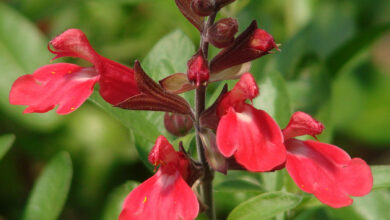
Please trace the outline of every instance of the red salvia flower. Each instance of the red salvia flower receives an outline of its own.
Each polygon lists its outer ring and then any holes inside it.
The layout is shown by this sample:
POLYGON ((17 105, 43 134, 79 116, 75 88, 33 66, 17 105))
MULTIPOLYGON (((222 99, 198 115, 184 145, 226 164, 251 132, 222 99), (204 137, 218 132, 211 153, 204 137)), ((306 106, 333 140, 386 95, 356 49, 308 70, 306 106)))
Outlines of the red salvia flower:
POLYGON ((199 211, 199 204, 195 194, 186 182, 186 180, 189 176, 189 162, 182 152, 176 152, 172 146, 164 136, 160 136, 156 141, 155 145, 149 155, 149 161, 156 166, 160 165, 159 170, 150 178, 141 184, 130 193, 125 200, 123 205, 123 209, 118 220, 163 220, 167 219, 178 220, 190 220, 195 219, 199 211))
POLYGON ((16 105, 28 105, 23 113, 29 113, 36 112, 40 113, 49 111, 58 105, 57 114, 68 114, 76 109, 92 94, 94 85, 98 82, 100 83, 100 95, 108 102, 115 105, 126 99, 139 93, 134 77, 134 70, 101 56, 91 47, 86 36, 81 30, 75 29, 69 29, 52 40, 49 45, 49 50, 53 53, 57 55, 54 59, 62 57, 77 57, 88 61, 94 65, 93 67, 81 67, 77 65, 65 63, 52 64, 44 66, 38 69, 32 74, 21 76, 14 83, 11 89, 10 96, 10 103, 16 105), (50 49, 51 44, 54 50, 50 49))
POLYGON ((264 111, 256 109, 251 105, 244 103, 248 99, 253 100, 259 93, 255 80, 250 73, 245 73, 232 90, 225 94, 218 107, 218 114, 220 118, 217 130, 216 136, 217 145, 220 152, 226 157, 235 156, 236 161, 250 171, 268 171, 285 162, 286 156, 286 151, 283 142, 283 137, 280 129, 276 122, 264 111))
POLYGON ((294 138, 295 136, 306 135, 314 136, 320 134, 324 128, 322 124, 303 112, 297 112, 293 114, 288 125, 283 131, 285 139, 285 145, 287 149, 286 169, 296 184, 305 192, 314 194, 320 201, 332 207, 337 208, 350 205, 354 201, 348 196, 362 196, 369 193, 373 184, 373 178, 370 168, 365 161, 359 158, 352 158, 344 151, 336 146, 311 140, 303 141, 294 138))

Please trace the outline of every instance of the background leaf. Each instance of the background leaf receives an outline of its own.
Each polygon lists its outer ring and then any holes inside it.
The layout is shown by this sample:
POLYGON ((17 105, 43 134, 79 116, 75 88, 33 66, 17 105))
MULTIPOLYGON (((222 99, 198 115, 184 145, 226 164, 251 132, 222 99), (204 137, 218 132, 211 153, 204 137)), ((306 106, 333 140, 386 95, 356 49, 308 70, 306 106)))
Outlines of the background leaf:
POLYGON ((61 212, 65 203, 70 188, 72 177, 72 163, 69 154, 65 152, 59 153, 49 162, 39 178, 36 182, 31 192, 24 215, 24 220, 34 220, 38 219, 43 220, 53 220, 57 219, 61 212))
POLYGON ((299 196, 293 194, 281 192, 271 192, 262 194, 242 203, 234 209, 228 216, 228 220, 258 220, 267 219, 273 217, 286 211, 296 206, 300 203, 301 199, 299 196))
POLYGON ((383 165, 381 166, 371 166, 372 171, 373 175, 374 182, 373 189, 384 188, 390 188, 390 165, 383 165))
POLYGON ((152 78, 157 81, 162 79, 172 74, 177 73, 186 73, 188 60, 194 55, 195 51, 194 45, 190 39, 180 30, 177 30, 165 36, 160 40, 158 41, 145 58, 141 64, 145 68, 145 72, 152 78))
POLYGON ((4 155, 5 155, 12 145, 15 139, 15 135, 11 134, 6 134, 8 135, 4 135, 0 136, 0 160, 2 159, 4 155))
POLYGON ((253 101, 254 106, 259 109, 264 110, 274 118, 278 123, 281 128, 287 125, 291 115, 291 108, 289 96, 284 79, 279 72, 275 71, 266 71, 258 80, 258 84, 260 91, 260 95, 256 98, 253 101))

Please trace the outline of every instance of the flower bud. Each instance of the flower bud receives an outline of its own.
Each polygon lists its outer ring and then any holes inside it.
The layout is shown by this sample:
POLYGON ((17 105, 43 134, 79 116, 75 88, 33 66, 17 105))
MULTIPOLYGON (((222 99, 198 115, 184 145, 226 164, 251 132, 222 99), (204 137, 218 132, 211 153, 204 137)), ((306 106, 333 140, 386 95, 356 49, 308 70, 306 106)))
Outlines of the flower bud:
POLYGON ((270 50, 274 49, 278 49, 273 37, 265 31, 257 28, 257 24, 254 20, 247 29, 236 38, 233 44, 226 48, 225 48, 218 54, 214 57, 210 64, 210 71, 214 73, 219 72, 230 67, 242 64, 261 57, 270 53, 270 50))
POLYGON ((220 20, 208 29, 208 41, 216 47, 219 48, 224 48, 230 45, 234 42, 234 37, 235 35, 238 31, 238 24, 236 19, 230 18, 226 18, 220 20))
POLYGON ((164 116, 164 123, 165 127, 172 135, 180 137, 185 135, 192 129, 193 125, 193 123, 189 115, 178 114, 174 113, 170 113, 166 112, 164 116))
POLYGON ((194 55, 187 63, 188 67, 187 74, 188 79, 191 83, 195 83, 198 88, 201 84, 205 84, 208 82, 209 78, 209 72, 208 63, 201 52, 200 50, 199 52, 194 55))
POLYGON ((191 8, 197 15, 202 16, 207 16, 211 15, 214 11, 215 10, 215 6, 213 2, 214 1, 208 0, 192 0, 191 4, 191 8))

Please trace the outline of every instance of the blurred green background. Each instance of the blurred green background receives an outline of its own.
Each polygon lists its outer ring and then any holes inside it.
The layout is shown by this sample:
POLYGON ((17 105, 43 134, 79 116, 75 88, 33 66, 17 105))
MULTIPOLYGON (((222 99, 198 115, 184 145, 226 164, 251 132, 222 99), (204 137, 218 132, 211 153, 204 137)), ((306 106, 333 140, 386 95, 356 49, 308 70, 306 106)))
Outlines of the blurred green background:
MULTIPOLYGON (((135 59, 143 59, 159 39, 177 29, 181 30, 197 46, 199 39, 197 30, 182 16, 172 0, 1 0, 0 8, 0 135, 13 134, 17 137, 12 147, 0 162, 0 220, 20 218, 33 184, 50 159, 60 151, 69 151, 73 166, 73 177, 68 198, 59 219, 105 219, 108 205, 114 196, 111 192, 127 180, 143 181, 153 173, 141 162, 134 145, 151 145, 133 133, 146 132, 135 128, 132 132, 119 121, 91 102, 87 103, 71 115, 59 116, 54 113, 22 115, 23 107, 8 105, 8 94, 13 81, 22 74, 32 73, 38 66, 46 65, 53 56, 47 50, 47 41, 69 28, 79 28, 85 32, 93 46, 101 55, 127 65, 132 65, 135 59)), ((311 114, 324 123, 327 129, 320 137, 321 141, 335 144, 345 149, 351 156, 364 158, 370 165, 390 164, 390 1, 386 0, 272 0, 240 0, 221 12, 220 17, 232 16, 238 18, 241 32, 255 18, 260 27, 268 31, 281 46, 282 51, 254 61, 252 71, 260 83, 261 98, 255 101, 256 107, 263 107, 276 118, 281 127, 285 126, 292 111, 301 110, 311 114)), ((217 204, 220 216, 225 216, 234 206, 236 200, 243 201, 253 195, 246 192, 235 196, 231 202, 224 199, 229 193, 217 193, 217 204)), ((300 216, 301 219, 344 219, 348 210, 335 213, 326 209, 316 209, 307 218, 300 216)), ((387 203, 381 204, 390 204, 389 191, 383 191, 387 203)), ((220 85, 211 85, 209 92, 218 91, 220 85)), ((80 60, 64 59, 82 65, 89 65, 80 60)), ((156 75, 155 80, 164 77, 156 75)), ((212 55, 218 51, 213 48, 212 55)), ((177 65, 185 66, 184 62, 177 65)))

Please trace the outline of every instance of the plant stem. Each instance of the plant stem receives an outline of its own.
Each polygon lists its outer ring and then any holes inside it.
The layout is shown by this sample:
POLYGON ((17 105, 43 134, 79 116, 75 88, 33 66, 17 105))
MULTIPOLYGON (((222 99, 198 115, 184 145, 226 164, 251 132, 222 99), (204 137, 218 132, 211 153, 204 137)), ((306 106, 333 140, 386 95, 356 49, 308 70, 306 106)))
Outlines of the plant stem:
MULTIPOLYGON (((203 167, 203 176, 201 180, 203 202, 207 207, 206 214, 210 220, 215 220, 216 218, 214 206, 213 193, 213 188, 212 183, 214 176, 214 171, 210 167, 208 163, 202 143, 200 137, 201 128, 200 121, 200 117, 202 113, 205 109, 205 101, 206 89, 207 85, 201 85, 196 89, 195 100, 195 120, 196 140, 198 157, 203 167)), ((206 60, 208 57, 209 44, 206 38, 208 28, 214 23, 216 17, 217 11, 211 15, 205 23, 203 31, 201 34, 200 48, 206 60)))

